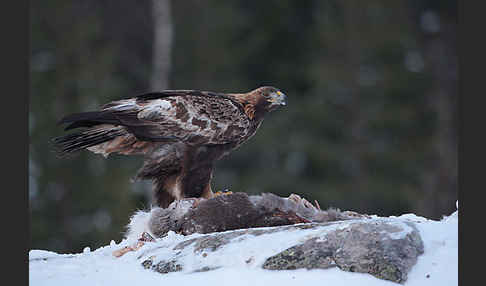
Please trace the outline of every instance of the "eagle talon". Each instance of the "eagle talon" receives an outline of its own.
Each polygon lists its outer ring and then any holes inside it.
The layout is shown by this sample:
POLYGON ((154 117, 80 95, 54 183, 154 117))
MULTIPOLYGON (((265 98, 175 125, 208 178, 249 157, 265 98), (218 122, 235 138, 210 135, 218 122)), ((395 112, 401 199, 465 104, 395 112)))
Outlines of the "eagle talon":
POLYGON ((221 191, 219 191, 213 194, 213 197, 224 195, 229 195, 234 193, 227 188, 221 191))

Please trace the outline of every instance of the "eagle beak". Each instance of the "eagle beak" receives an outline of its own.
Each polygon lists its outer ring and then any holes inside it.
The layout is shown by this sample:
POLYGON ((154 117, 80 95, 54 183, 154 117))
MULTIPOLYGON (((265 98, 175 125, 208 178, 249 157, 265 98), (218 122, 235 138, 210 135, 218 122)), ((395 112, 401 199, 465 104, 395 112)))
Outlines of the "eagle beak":
POLYGON ((286 95, 280 91, 276 91, 278 92, 271 93, 270 98, 271 96, 270 102, 272 102, 272 105, 286 105, 286 95))

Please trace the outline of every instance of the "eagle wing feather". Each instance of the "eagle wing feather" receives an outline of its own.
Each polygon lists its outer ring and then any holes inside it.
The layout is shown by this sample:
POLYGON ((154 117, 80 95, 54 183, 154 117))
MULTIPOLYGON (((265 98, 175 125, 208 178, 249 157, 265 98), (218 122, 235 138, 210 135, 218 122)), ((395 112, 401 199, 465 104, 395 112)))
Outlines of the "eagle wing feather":
POLYGON ((134 98, 112 102, 102 107, 102 112, 107 112, 116 117, 120 124, 124 126, 139 139, 145 141, 179 141, 191 144, 223 144, 238 141, 246 136, 250 125, 250 121, 241 104, 233 100, 229 97, 221 94, 185 90, 183 91, 167 91, 159 93, 151 93, 138 96, 134 98))

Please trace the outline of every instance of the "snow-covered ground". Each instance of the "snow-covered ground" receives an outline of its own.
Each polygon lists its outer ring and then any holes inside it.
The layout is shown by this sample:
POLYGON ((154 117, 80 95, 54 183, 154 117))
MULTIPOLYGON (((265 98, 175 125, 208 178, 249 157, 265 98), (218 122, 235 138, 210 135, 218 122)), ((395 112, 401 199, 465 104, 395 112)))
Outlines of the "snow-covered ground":
MULTIPOLYGON (((29 285, 110 285, 125 286, 161 284, 170 285, 228 285, 234 286, 247 285, 312 285, 367 285, 374 286, 399 284, 379 279, 368 274, 345 272, 337 268, 308 270, 302 269, 296 270, 274 271, 261 269, 261 263, 245 264, 230 264, 226 267, 206 272, 160 274, 150 270, 144 269, 137 258, 144 249, 151 247, 147 244, 137 251, 128 253, 118 259, 111 254, 116 250, 134 243, 125 239, 119 243, 112 241, 110 245, 92 251, 87 247, 83 253, 75 254, 60 254, 43 250, 30 250, 29 255, 29 285)), ((458 285, 458 213, 457 211, 439 221, 431 220, 411 214, 405 214, 398 217, 389 217, 398 220, 406 220, 415 222, 424 243, 424 254, 419 256, 417 263, 408 274, 408 280, 403 284, 407 286, 430 285, 458 285)), ((169 244, 189 238, 171 233, 162 240, 169 244)), ((267 252, 268 244, 261 244, 262 253, 267 252)), ((282 240, 289 239, 286 234, 282 233, 282 240)), ((224 261, 226 257, 218 257, 224 261)), ((227 261, 234 261, 228 257, 227 261)))

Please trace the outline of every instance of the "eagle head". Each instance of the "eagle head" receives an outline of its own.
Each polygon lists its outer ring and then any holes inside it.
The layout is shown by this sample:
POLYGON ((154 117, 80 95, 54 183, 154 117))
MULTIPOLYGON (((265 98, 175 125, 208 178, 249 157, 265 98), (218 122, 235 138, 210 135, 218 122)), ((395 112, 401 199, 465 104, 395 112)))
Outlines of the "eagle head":
POLYGON ((234 94, 229 94, 231 96, 243 105, 246 115, 251 119, 261 120, 266 113, 274 110, 278 107, 286 104, 286 95, 278 89, 274 87, 270 86, 264 86, 256 89, 250 92, 246 93, 234 94))
POLYGON ((274 87, 270 86, 263 86, 265 87, 261 87, 256 90, 258 94, 263 100, 263 104, 268 111, 272 111, 277 108, 277 107, 282 105, 286 105, 286 95, 278 89, 274 87))

